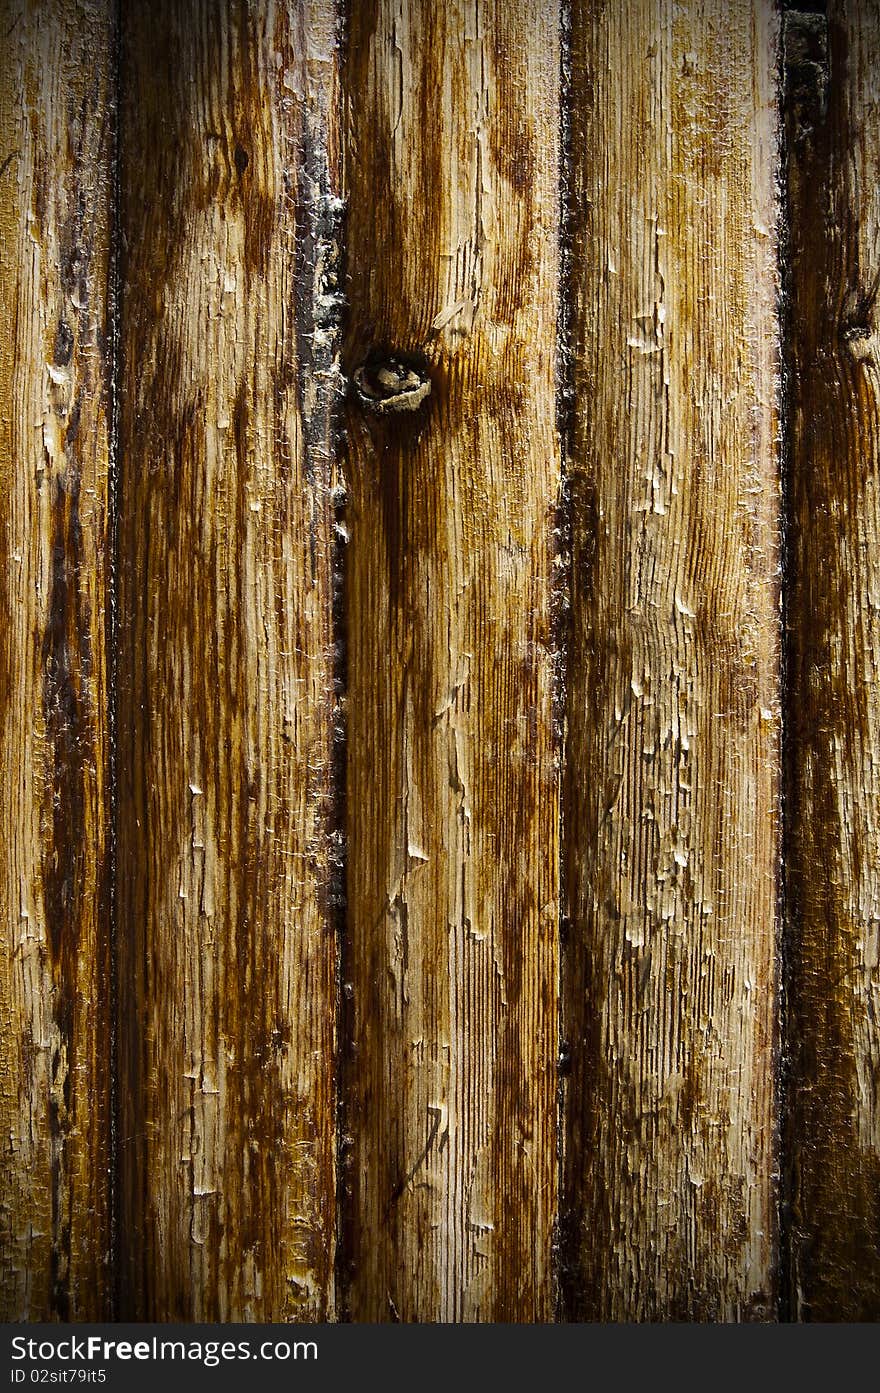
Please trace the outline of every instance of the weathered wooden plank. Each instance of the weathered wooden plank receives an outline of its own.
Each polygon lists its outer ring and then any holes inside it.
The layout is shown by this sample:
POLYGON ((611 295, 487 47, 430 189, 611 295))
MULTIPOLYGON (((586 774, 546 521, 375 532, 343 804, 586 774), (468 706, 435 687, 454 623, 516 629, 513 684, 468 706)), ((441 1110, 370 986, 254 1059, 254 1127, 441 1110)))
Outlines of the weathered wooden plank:
POLYGON ((108 765, 105 632, 108 573, 108 221, 113 134, 108 91, 112 31, 110 3, 87 0, 75 9, 61 0, 2 0, 0 19, 0 543, 0 760, 4 790, 0 805, 0 1137, 0 1313, 5 1320, 100 1319, 108 1310, 110 1083, 108 873, 108 765))
POLYGON ((575 0, 572 16, 575 420, 572 464, 573 548, 564 860, 570 925, 564 972, 564 1021, 570 1055, 564 1172, 564 1282, 571 1316, 604 1320, 762 1318, 773 1313, 775 1233, 773 1071, 779 693, 775 306, 776 22, 765 0, 636 0, 625 7, 575 0))
POLYGON ((787 762, 789 943, 790 959, 788 1046, 791 1055, 788 1142, 790 1173, 792 1315, 806 1320, 868 1320, 880 1318, 880 1029, 876 1020, 880 982, 880 622, 877 608, 880 591, 880 344, 876 302, 880 271, 880 6, 848 0, 829 5, 828 17, 796 14, 786 16, 786 131, 790 244, 790 529, 788 756, 787 762))
POLYGON ((351 1018, 348 1292, 351 1315, 359 1320, 544 1320, 552 1316, 551 1241, 556 1195, 555 1110, 557 1031, 557 779, 552 717, 551 571, 560 461, 555 420, 555 327, 558 292, 559 15, 547 0, 402 0, 352 5, 346 83, 346 181, 351 313, 346 365, 356 382, 349 419, 347 527, 349 925, 346 973, 351 1018))
POLYGON ((123 265, 120 534, 119 842, 123 1312, 150 1319, 323 1319, 333 1311, 335 940, 331 908, 332 546, 329 438, 336 379, 335 16, 332 0, 281 0, 257 4, 165 1, 124 11, 121 223, 126 250, 123 265))

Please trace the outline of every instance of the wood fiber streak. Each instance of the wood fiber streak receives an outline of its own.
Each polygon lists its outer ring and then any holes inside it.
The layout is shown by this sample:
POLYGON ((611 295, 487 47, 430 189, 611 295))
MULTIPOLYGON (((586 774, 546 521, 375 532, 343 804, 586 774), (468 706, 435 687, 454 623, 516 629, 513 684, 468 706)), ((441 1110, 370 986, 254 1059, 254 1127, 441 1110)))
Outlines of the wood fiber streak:
POLYGON ((122 157, 123 264, 120 531, 119 841, 122 1312, 145 1319, 276 1320, 325 1319, 333 1312, 335 942, 331 909, 332 555, 330 425, 337 378, 335 268, 335 14, 331 0, 162 1, 124 6, 122 157))
POLYGON ((775 311, 776 25, 765 0, 636 0, 625 7, 575 0, 572 17, 575 419, 571 476, 573 540, 564 863, 570 924, 564 963, 564 1023, 572 1070, 567 1084, 563 1214, 564 1285, 570 1317, 607 1320, 770 1318, 774 1310, 775 1213, 773 1078, 779 713, 777 387, 775 311))
POLYGON ((100 1319, 107 1314, 109 1223, 109 1030, 107 881, 108 815, 105 634, 108 539, 108 357, 107 350, 108 212, 112 134, 107 92, 111 33, 110 4, 3 0, 0 4, 0 729, 0 917, 0 1315, 5 1320, 100 1319))
POLYGON ((380 416, 352 401, 349 424, 347 524, 349 938, 345 965, 351 1028, 348 1101, 349 1305, 354 1320, 551 1320, 551 1251, 556 1195, 558 777, 552 715, 553 653, 551 583, 561 460, 555 422, 555 330, 558 292, 559 16, 547 0, 377 0, 351 6, 345 103, 350 319, 346 366, 350 373, 370 354, 405 353, 430 376, 431 394, 418 412, 380 416))
POLYGON ((880 1320, 880 1026, 880 610, 880 326, 877 297, 880 280, 880 6, 849 2, 830 5, 828 17, 789 14, 786 25, 786 124, 791 251, 790 532, 788 766, 787 772, 790 981, 789 1036, 791 1089, 789 1118, 792 1314, 803 1320, 880 1320))

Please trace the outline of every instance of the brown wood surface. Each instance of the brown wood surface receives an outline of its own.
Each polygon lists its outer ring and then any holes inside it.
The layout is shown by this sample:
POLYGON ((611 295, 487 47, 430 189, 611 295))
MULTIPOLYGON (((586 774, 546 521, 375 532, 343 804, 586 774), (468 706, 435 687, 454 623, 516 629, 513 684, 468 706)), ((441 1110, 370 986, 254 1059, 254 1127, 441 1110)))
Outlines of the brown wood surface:
POLYGON ((119 866, 122 1313, 150 1319, 324 1319, 333 1312, 335 936, 331 909, 332 561, 329 420, 336 388, 335 15, 331 0, 249 4, 163 1, 124 7, 121 145, 123 274, 120 463, 119 866))
POLYGON ((378 388, 394 354, 411 355, 410 406, 427 379, 431 392, 416 409, 381 412, 353 397, 348 419, 348 753, 347 772, 349 937, 345 967, 349 1016, 347 1301, 355 1320, 552 1319, 551 1251, 556 1195, 558 796, 552 716, 553 654, 551 583, 560 462, 555 421, 555 324, 558 304, 559 14, 548 0, 402 0, 351 5, 346 76, 345 138, 350 318, 346 370, 378 388))
POLYGON ((792 1230, 791 1311, 798 1320, 880 1319, 880 1027, 880 688, 880 333, 876 296, 880 281, 880 8, 877 3, 830 3, 828 17, 790 15, 786 26, 788 198, 791 237, 789 588, 788 884, 790 972, 788 1036, 791 1059, 787 1125, 792 1230))
POLYGON ((112 140, 108 93, 112 6, 93 0, 74 8, 60 0, 4 0, 0 7, 0 620, 0 920, 0 1319, 99 1319, 108 1309, 110 1098, 108 874, 108 759, 105 642, 108 572, 108 218, 112 140))
POLYGON ((774 1311, 775 1208, 774 1097, 775 948, 779 695, 775 301, 776 29, 770 5, 746 0, 643 0, 605 7, 575 0, 572 17, 575 421, 571 470, 573 547, 565 818, 565 869, 570 925, 565 954, 564 1025, 572 1068, 567 1086, 563 1216, 564 1284, 570 1316, 604 1320, 768 1318, 774 1311))
POLYGON ((880 0, 829 0, 804 14, 765 0, 123 0, 0 0, 0 1318, 313 1321, 880 1319, 880 629, 880 328, 880 0))

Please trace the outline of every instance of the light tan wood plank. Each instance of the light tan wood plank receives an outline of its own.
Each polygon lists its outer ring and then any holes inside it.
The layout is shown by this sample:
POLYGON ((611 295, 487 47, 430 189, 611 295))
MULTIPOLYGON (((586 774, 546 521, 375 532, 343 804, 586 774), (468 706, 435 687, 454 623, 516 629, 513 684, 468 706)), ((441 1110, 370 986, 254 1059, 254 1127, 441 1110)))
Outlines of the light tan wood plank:
POLYGON ((0 1314, 4 1320, 99 1319, 108 1312, 110 1084, 108 881, 108 760, 105 644, 108 572, 108 215, 113 133, 108 106, 112 6, 93 0, 77 5, 4 0, 0 8, 0 683, 0 919, 0 1314))
POLYGON ((575 0, 572 16, 575 418, 573 472, 572 630, 569 668, 565 870, 571 925, 565 961, 565 1028, 570 1052, 563 1215, 566 1296, 571 1316, 602 1320, 767 1318, 774 1310, 775 1213, 774 1152, 775 893, 779 725, 776 248, 776 25, 770 5, 746 0, 637 0, 623 7, 575 0))
POLYGON ((551 590, 560 460, 555 419, 555 328, 558 302, 559 16, 555 4, 377 0, 351 6, 346 83, 346 177, 350 311, 347 369, 375 396, 398 353, 414 376, 396 392, 388 378, 383 391, 416 410, 380 410, 353 397, 349 420, 347 528, 349 933, 346 967, 350 1013, 348 1302, 357 1320, 545 1320, 553 1317, 551 1250, 556 1197, 558 802, 552 707, 554 667, 551 590))
POLYGON ((790 1311, 795 1319, 880 1320, 880 1028, 876 1017, 880 998, 880 634, 877 606, 880 589, 880 347, 876 302, 880 271, 880 6, 849 0, 830 4, 828 17, 789 15, 786 23, 788 194, 791 227, 790 592, 788 859, 790 985, 788 1046, 791 1058, 788 1130, 789 1201, 792 1224, 790 1311))
POLYGON ((165 2, 124 8, 121 226, 125 242, 122 336, 119 842, 121 1022, 123 1313, 149 1319, 232 1320, 324 1319, 332 1314, 335 1201, 335 941, 331 905, 333 663, 331 613, 330 413, 336 390, 336 64, 334 7, 328 0, 247 4, 165 2))

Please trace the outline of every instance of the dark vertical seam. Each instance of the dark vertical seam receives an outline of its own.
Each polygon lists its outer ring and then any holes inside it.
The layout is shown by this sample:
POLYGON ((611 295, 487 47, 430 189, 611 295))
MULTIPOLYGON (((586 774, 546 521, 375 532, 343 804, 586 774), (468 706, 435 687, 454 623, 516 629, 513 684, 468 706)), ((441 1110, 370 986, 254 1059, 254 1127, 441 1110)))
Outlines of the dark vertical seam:
POLYGON ((572 508, 570 478, 570 462, 575 406, 572 342, 573 218, 571 195, 571 171, 572 23, 571 0, 561 0, 560 19, 558 217, 558 292, 555 365, 556 383, 556 424, 560 454, 560 486, 557 513, 551 598, 554 634, 554 660, 553 723, 555 756, 558 766, 558 912, 556 1149, 557 1173, 557 1210, 554 1220, 553 1247, 553 1274, 556 1321, 568 1319, 564 1291, 564 1228, 567 1095, 566 1079, 570 1065, 570 1048, 566 1039, 565 976, 568 912, 566 837, 567 682, 571 631, 572 508))
POLYGON ((793 1204, 794 1164, 793 1105, 796 1087, 791 1056, 791 1008, 794 962, 797 951, 796 907, 791 888, 790 871, 794 854, 793 810, 796 788, 796 746, 792 726, 794 641, 789 604, 795 566, 792 539, 794 535, 795 461, 792 402, 795 366, 794 341, 793 223, 789 184, 790 149, 789 130, 792 98, 791 79, 787 64, 785 29, 787 13, 826 15, 827 0, 783 0, 780 5, 782 29, 779 57, 779 230, 777 245, 779 275, 780 371, 779 405, 781 510, 780 535, 781 619, 780 690, 781 720, 781 769, 778 895, 779 1004, 777 1014, 778 1046, 776 1076, 777 1140, 779 1163, 778 1202, 779 1266, 778 1319, 785 1324, 797 1320, 793 1297, 794 1265, 793 1204))
POLYGON ((793 534, 794 460, 792 397, 794 366, 794 314, 792 256, 792 213, 789 192, 789 163, 791 155, 788 129, 791 96, 786 49, 786 16, 789 11, 814 12, 810 3, 782 0, 779 63, 779 226, 777 249, 779 273, 780 375, 779 403, 781 516, 780 525, 781 626, 780 683, 781 724, 780 853, 778 868, 778 907, 779 1001, 777 1013, 778 1046, 776 1070, 777 1143, 779 1163, 777 1219, 779 1240, 778 1319, 786 1324, 792 1321, 793 1242, 792 1219, 793 1140, 790 1114, 794 1087, 789 1046, 791 1019, 790 1008, 794 946, 793 907, 789 882, 789 869, 792 847, 791 809, 793 805, 795 752, 791 726, 792 633, 789 604, 794 565, 791 540, 793 534))
POLYGON ((109 405, 107 619, 105 634, 107 686, 108 789, 108 881, 107 896, 110 1035, 109 1044, 109 1171, 110 1255, 109 1318, 118 1321, 120 1309, 121 1236, 119 1219, 120 1167, 119 1116, 119 1035, 118 854, 118 741, 119 467, 120 375, 121 355, 121 168, 122 0, 114 0, 112 15, 112 147, 109 280, 109 405))
POLYGON ((788 144, 786 130, 787 101, 784 14, 780 13, 780 33, 777 57, 778 104, 777 167, 777 262, 778 270, 777 319, 779 334, 779 382, 778 387, 780 499, 779 540, 780 599, 779 604, 780 643, 779 664, 780 709, 780 746, 779 825, 777 833, 776 924, 777 1003, 774 1084, 774 1152, 778 1159, 776 1210, 778 1254, 777 1293, 777 1320, 790 1321, 791 1238, 789 1191, 790 1164, 787 1113, 790 1085, 787 1045, 789 985, 787 852, 788 846, 787 816, 790 761, 789 715, 790 695, 790 638, 788 604, 791 567, 790 547, 791 465, 790 419, 791 347, 791 264, 790 209, 787 193, 788 144))

